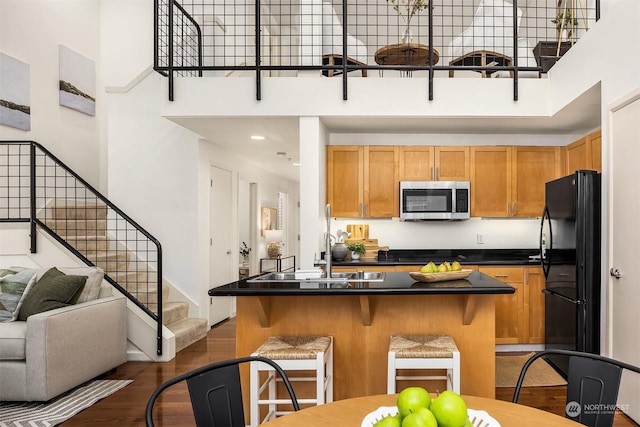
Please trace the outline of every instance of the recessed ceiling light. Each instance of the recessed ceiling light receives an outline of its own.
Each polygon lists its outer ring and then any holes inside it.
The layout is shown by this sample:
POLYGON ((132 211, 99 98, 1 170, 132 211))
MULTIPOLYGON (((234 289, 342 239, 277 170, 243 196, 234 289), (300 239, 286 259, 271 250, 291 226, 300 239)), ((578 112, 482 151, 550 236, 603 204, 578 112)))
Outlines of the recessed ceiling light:
POLYGON ((253 140, 260 141, 265 139, 265 137, 261 135, 252 135, 250 138, 253 140))
POLYGON ((292 165, 295 166, 300 166, 300 163, 298 162, 293 162, 292 165))

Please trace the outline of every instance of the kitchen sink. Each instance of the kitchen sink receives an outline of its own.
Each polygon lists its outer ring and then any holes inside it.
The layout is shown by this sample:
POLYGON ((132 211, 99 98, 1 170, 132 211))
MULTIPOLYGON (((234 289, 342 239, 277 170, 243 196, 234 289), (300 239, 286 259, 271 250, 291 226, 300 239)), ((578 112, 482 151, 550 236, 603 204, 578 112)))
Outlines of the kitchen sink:
POLYGON ((270 272, 260 276, 246 280, 250 283, 261 282, 380 282, 384 281, 385 276, 385 272, 365 272, 360 271, 356 272, 338 272, 332 273, 331 278, 321 277, 323 278, 296 278, 294 272, 270 272))

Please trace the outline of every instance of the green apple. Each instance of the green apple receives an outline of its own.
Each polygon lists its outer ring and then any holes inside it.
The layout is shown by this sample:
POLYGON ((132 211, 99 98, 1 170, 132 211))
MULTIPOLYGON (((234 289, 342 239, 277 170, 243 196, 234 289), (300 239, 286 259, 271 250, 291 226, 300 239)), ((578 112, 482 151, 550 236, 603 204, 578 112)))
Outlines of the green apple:
POLYGON ((473 427, 472 423, 471 422, 468 417, 467 418, 463 427, 473 427))
POLYGON ((374 427, 401 427, 401 420, 399 414, 395 415, 389 415, 376 422, 373 426, 374 427))
POLYGON ((432 412, 428 408, 421 407, 416 411, 411 413, 403 419, 402 423, 402 427, 439 427, 436 419, 432 412))
POLYGON ((426 408, 428 409, 431 403, 431 398, 427 390, 421 387, 408 387, 400 392, 397 399, 397 406, 400 414, 403 419, 412 412, 416 412, 420 408, 426 408))
POLYGON ((431 411, 437 420, 439 427, 463 427, 468 418, 467 409, 466 404, 460 395, 452 391, 445 390, 432 401, 430 408, 431 411))

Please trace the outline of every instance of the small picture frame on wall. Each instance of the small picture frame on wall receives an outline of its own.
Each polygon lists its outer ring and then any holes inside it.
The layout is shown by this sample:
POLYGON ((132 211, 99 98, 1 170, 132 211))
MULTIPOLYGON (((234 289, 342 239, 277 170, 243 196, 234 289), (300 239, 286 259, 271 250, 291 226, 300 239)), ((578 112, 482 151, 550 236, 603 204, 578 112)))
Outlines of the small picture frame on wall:
POLYGON ((273 230, 277 229, 277 209, 273 208, 263 207, 261 210, 261 236, 265 236, 265 230, 273 230))

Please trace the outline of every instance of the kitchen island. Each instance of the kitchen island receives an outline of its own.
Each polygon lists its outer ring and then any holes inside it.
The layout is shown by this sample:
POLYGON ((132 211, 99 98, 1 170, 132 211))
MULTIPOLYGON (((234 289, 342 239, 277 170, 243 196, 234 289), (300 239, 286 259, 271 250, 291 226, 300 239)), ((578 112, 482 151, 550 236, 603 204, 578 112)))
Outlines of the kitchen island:
MULTIPOLYGON (((408 273, 387 272, 382 282, 251 282, 249 278, 209 290, 209 296, 237 296, 236 339, 236 356, 248 356, 270 336, 287 335, 330 335, 334 337, 334 400, 385 393, 389 336, 397 334, 445 334, 453 336, 461 354, 461 393, 493 398, 495 393, 495 295, 514 293, 514 288, 479 272, 473 272, 467 279, 432 283, 416 282, 408 273)), ((248 376, 243 374, 243 388, 248 391, 248 376)))

